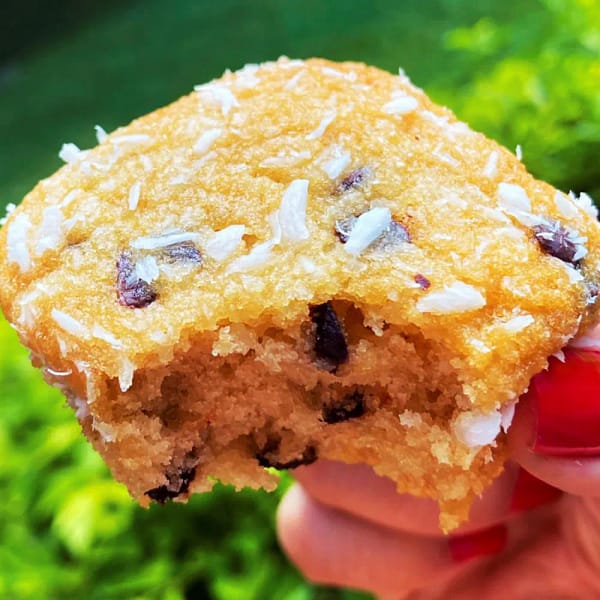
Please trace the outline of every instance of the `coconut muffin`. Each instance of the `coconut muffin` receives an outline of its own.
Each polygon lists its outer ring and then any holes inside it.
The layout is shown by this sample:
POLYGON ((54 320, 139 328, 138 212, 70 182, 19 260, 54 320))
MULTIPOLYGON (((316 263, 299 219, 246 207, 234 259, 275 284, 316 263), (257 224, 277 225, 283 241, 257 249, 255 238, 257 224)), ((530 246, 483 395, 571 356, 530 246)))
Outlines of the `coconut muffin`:
POLYGON ((98 146, 87 151, 66 143, 59 154, 68 164, 38 185, 8 217, 0 233, 0 300, 4 311, 49 383, 63 390, 89 440, 140 504, 185 499, 190 493, 210 490, 216 480, 238 487, 275 487, 277 469, 291 469, 321 458, 368 464, 397 483, 398 490, 439 501, 442 529, 451 530, 467 517, 470 504, 502 469, 505 439, 517 399, 551 356, 598 320, 600 232, 590 197, 565 194, 532 177, 514 155, 457 120, 450 111, 431 102, 402 72, 397 76, 361 64, 281 59, 272 63, 252 65, 196 88, 191 94, 108 135, 98 126, 98 146))

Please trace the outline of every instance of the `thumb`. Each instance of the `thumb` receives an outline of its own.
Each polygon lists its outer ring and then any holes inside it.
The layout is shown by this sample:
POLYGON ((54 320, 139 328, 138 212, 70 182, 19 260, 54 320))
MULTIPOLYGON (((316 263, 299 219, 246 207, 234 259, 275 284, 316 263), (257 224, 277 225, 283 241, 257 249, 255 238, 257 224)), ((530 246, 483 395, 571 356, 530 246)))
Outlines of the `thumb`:
POLYGON ((579 342, 579 347, 566 348, 563 360, 554 357, 550 359, 549 368, 533 378, 528 391, 519 402, 509 434, 509 442, 512 458, 526 470, 538 478, 564 491, 581 496, 600 496, 600 339, 595 330, 593 335, 579 342))

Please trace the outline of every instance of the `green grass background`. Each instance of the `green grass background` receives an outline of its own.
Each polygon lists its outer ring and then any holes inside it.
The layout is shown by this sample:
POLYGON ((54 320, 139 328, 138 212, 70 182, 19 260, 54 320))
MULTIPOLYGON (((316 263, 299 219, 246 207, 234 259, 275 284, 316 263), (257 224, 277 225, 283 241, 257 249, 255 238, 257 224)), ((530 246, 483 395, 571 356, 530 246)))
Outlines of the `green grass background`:
MULTIPOLYGON (((12 11, 13 30, 5 32, 0 77, 0 207, 19 200, 38 181, 59 167, 58 148, 67 140, 86 148, 94 143, 93 126, 98 123, 109 130, 174 99, 222 71, 286 54, 293 57, 322 56, 338 60, 361 60, 395 72, 400 64, 416 83, 471 124, 512 148, 521 143, 526 164, 533 172, 565 190, 587 191, 600 199, 600 4, 595 0, 481 0, 476 3, 466 0, 260 0, 195 0, 104 2, 86 1, 79 20, 65 17, 75 3, 41 3, 33 21, 12 11), (36 34, 22 25, 35 21, 39 28, 45 17, 52 25, 36 34)), ((364 597, 352 592, 316 587, 305 582, 278 551, 273 526, 273 512, 288 479, 278 493, 234 492, 221 486, 214 494, 194 497, 187 506, 173 505, 143 510, 131 503, 123 487, 112 481, 100 459, 91 451, 59 393, 45 386, 5 321, 0 323, 0 599, 127 599, 322 600, 364 597)), ((11 11, 28 10, 14 1, 11 11)))

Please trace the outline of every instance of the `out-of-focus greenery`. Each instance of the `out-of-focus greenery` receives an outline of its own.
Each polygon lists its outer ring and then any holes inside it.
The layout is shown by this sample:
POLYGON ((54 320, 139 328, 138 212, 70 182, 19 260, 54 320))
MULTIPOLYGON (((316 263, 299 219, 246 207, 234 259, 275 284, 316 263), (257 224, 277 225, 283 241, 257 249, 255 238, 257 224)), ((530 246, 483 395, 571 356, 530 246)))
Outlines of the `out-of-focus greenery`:
MULTIPOLYGON (((362 60, 394 71, 401 63, 413 80, 472 124, 511 147, 522 143, 526 163, 536 174, 567 189, 586 190, 600 198, 600 4, 595 0, 524 0, 517 2, 450 0, 356 0, 348 3, 331 0, 264 0, 258 4, 235 0, 171 0, 148 0, 102 11, 103 17, 42 47, 22 61, 5 65, 0 72, 0 204, 17 201, 39 179, 60 166, 56 153, 62 141, 74 141, 83 147, 93 144, 92 126, 98 122, 110 129, 169 101, 229 67, 274 58, 280 54, 362 60)), ((224 487, 184 504, 142 510, 131 502, 81 436, 78 425, 59 393, 45 386, 5 321, 0 324, 0 600, 125 599, 321 600, 363 597, 357 594, 310 586, 288 565, 276 545, 272 514, 288 479, 276 494, 249 492, 237 494, 224 487)))

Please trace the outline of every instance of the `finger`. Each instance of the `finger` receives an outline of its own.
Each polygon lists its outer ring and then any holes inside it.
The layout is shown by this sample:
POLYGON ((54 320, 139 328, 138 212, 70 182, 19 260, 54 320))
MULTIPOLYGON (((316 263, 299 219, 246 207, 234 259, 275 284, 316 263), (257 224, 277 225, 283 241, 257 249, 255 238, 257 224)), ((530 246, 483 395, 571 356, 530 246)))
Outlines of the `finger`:
POLYGON ((423 537, 400 533, 354 517, 321 504, 313 499, 296 484, 288 492, 280 504, 277 517, 278 532, 281 544, 289 557, 310 580, 317 583, 344 586, 374 592, 381 595, 388 595, 405 593, 440 580, 456 569, 444 539, 423 537))
MULTIPOLYGON (((377 475, 367 465, 352 465, 322 460, 308 467, 299 468, 295 472, 296 477, 310 495, 325 505, 351 514, 371 522, 397 530, 415 534, 436 536, 440 535, 438 506, 434 501, 397 493, 395 485, 391 480, 377 475)), ((546 485, 522 476, 517 466, 509 462, 504 472, 480 498, 476 500, 471 511, 469 522, 452 533, 462 534, 491 527, 505 520, 507 516, 551 502, 557 498, 557 494, 546 485)))
POLYGON ((538 417, 531 398, 523 398, 517 407, 512 425, 509 431, 509 443, 512 459, 518 462, 524 469, 545 482, 569 493, 581 496, 600 497, 600 457, 588 456, 558 456, 548 455, 534 450, 538 417))

